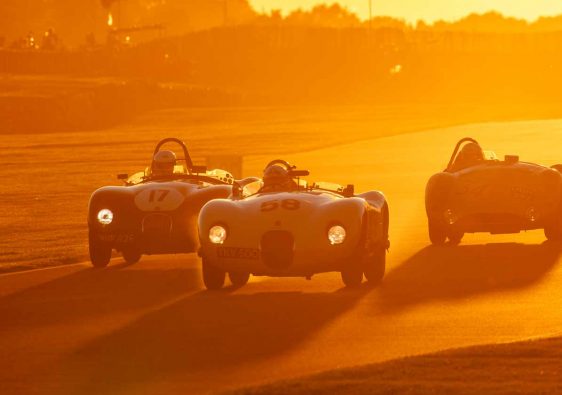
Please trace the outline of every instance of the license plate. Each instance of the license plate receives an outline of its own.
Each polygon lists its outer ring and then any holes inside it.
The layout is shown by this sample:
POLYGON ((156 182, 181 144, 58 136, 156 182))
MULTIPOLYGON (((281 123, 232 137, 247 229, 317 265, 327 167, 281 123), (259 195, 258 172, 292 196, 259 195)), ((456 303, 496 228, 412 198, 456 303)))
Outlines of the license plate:
POLYGON ((246 248, 228 247, 217 247, 217 254, 218 258, 229 259, 250 259, 254 260, 259 258, 259 249, 246 248))
POLYGON ((134 235, 132 234, 100 234, 99 236, 99 240, 103 242, 124 243, 130 243, 134 241, 134 235))

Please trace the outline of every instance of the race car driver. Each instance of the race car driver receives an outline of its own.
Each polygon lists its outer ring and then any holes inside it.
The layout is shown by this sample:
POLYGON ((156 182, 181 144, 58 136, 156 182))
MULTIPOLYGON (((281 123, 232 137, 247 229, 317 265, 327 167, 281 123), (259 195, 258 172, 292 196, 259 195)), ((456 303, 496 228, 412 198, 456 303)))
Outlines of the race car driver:
POLYGON ((293 191, 297 189, 296 183, 292 179, 287 170, 282 167, 278 165, 273 165, 268 167, 264 170, 263 181, 263 187, 261 188, 261 192, 288 192, 293 191))
POLYGON ((474 142, 470 142, 463 146, 463 147, 459 153, 457 158, 454 163, 452 171, 458 171, 470 167, 477 165, 484 161, 484 154, 482 149, 480 145, 474 142))
POLYGON ((152 176, 159 177, 164 177, 172 175, 174 172, 174 168, 176 164, 176 156, 174 152, 167 150, 161 150, 154 155, 151 167, 151 172, 152 176))

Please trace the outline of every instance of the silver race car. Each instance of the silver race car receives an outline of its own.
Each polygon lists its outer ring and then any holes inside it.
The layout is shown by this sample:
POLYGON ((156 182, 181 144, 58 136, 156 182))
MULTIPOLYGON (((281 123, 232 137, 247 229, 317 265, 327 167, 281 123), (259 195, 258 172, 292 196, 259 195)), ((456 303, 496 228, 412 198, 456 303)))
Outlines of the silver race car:
POLYGON ((216 198, 225 198, 230 195, 234 180, 231 174, 223 170, 208 170, 204 167, 194 165, 185 144, 176 138, 168 138, 159 142, 154 150, 152 165, 144 171, 131 176, 123 175, 118 176, 124 181, 125 186, 106 186, 95 191, 90 198, 88 215, 89 237, 89 251, 92 264, 96 267, 104 267, 109 263, 113 249, 120 251, 127 263, 135 263, 145 254, 163 254, 195 252, 198 248, 197 217, 202 206, 209 201, 216 198), (176 143, 180 148, 184 158, 177 158, 173 151, 161 149, 166 143, 176 143))
POLYGON ((305 170, 298 170, 284 160, 275 160, 267 165, 263 179, 242 187, 235 182, 230 198, 212 200, 202 208, 199 218, 199 229, 204 283, 209 290, 223 287, 226 272, 234 286, 244 285, 251 274, 267 276, 301 276, 309 278, 316 273, 336 271, 341 272, 343 282, 350 287, 361 284, 364 274, 371 283, 380 283, 385 271, 386 253, 388 246, 389 212, 387 202, 383 194, 377 191, 371 191, 356 195, 352 184, 345 187, 336 184, 322 183, 308 184, 300 178, 310 174, 305 170))

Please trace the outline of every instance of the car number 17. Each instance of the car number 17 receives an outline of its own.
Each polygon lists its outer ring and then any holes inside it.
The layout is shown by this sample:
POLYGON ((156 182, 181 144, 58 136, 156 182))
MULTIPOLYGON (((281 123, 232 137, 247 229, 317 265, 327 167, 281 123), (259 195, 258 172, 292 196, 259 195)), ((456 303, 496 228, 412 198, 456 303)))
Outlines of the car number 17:
POLYGON ((262 203, 261 208, 261 212, 267 212, 276 210, 280 208, 288 210, 298 210, 300 207, 300 201, 293 199, 286 199, 284 200, 273 200, 262 203))

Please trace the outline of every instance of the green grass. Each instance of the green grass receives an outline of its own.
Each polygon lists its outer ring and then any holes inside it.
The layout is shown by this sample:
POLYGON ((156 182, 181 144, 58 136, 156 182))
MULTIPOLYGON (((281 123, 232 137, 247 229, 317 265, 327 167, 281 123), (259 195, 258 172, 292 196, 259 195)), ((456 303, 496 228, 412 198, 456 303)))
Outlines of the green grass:
POLYGON ((257 387, 236 390, 228 393, 233 395, 322 394, 347 394, 351 395, 370 394, 469 394, 505 395, 510 394, 562 394, 562 337, 498 345, 481 346, 395 360, 383 363, 332 371, 298 379, 288 380, 257 387))

